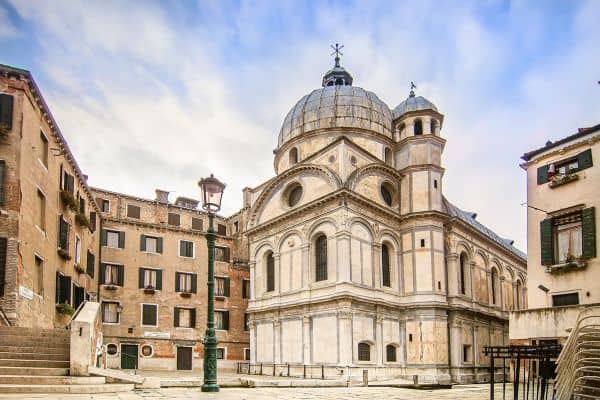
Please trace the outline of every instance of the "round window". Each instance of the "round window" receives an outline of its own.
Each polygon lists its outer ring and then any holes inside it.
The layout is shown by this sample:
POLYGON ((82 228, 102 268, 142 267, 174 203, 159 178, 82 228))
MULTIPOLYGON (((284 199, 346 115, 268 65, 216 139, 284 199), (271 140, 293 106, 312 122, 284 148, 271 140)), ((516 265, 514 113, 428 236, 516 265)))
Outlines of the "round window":
POLYGON ((143 345, 141 349, 141 352, 143 356, 148 357, 152 355, 153 354, 153 350, 152 346, 148 345, 143 345))
POLYGON ((110 345, 109 343, 106 347, 107 354, 112 355, 113 355, 117 354, 118 350, 118 348, 116 344, 112 343, 110 345))
POLYGON ((382 184, 380 190, 381 190, 381 194, 384 201, 388 206, 392 206, 392 202, 393 198, 392 193, 388 185, 384 184, 382 184))
POLYGON ((289 189, 288 200, 288 204, 291 208, 292 207, 299 203, 300 200, 303 192, 302 187, 299 185, 295 185, 290 191, 289 189))

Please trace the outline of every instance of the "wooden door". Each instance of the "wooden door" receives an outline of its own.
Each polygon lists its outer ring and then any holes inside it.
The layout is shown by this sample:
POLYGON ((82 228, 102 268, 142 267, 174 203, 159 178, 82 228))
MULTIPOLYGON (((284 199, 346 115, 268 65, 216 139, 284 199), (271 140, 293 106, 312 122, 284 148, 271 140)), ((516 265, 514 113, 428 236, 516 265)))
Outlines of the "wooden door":
POLYGON ((137 369, 138 353, 138 346, 129 344, 121 344, 121 369, 137 369))
POLYGON ((183 347, 179 346, 181 347, 177 347, 177 370, 192 370, 192 347, 183 347))

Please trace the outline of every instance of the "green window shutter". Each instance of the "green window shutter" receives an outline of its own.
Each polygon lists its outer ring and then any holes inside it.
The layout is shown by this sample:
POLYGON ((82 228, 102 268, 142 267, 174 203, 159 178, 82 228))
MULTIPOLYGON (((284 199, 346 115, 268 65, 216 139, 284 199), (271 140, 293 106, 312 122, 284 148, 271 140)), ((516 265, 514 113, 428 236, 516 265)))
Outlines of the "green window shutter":
POLYGON ((590 149, 578 154, 577 158, 578 160, 578 170, 581 170, 589 168, 593 166, 592 153, 591 149, 590 149))
POLYGON ((144 288, 144 279, 145 269, 143 268, 139 268, 139 288, 144 288))
POLYGON ((174 313, 174 327, 179 327, 180 325, 180 321, 179 323, 180 317, 179 312, 180 308, 176 307, 175 306, 174 313))
POLYGON ((229 297, 230 295, 230 280, 229 278, 225 278, 224 287, 224 295, 225 297, 229 297))
POLYGON ((553 233, 552 218, 542 220, 540 224, 541 264, 544 265, 552 265, 554 262, 553 239, 553 233))
POLYGON ((0 296, 4 296, 4 289, 6 273, 7 251, 7 245, 8 243, 7 238, 0 238, 0 296))
POLYGON ((222 261, 229 262, 230 260, 230 249, 227 247, 225 247, 224 250, 224 260, 222 261))
POLYGON ((593 207, 582 210, 582 255, 587 258, 592 258, 596 257, 596 235, 595 212, 595 208, 593 207))
POLYGON ((125 248, 125 232, 119 232, 118 244, 119 248, 125 248))
POLYGON ((55 275, 55 302, 56 304, 60 304, 60 273, 57 271, 55 275))
POLYGON ((103 229, 101 231, 101 246, 107 246, 107 231, 103 229))
POLYGON ((140 251, 146 251, 146 246, 145 235, 142 234, 140 237, 140 251))
POLYGON ((95 257, 93 253, 91 253, 88 249, 87 254, 87 266, 86 273, 92 278, 94 277, 95 263, 95 257))
POLYGON ((224 311, 223 314, 223 329, 225 330, 229 330, 229 311, 224 311))
POLYGON ((117 278, 117 282, 119 286, 123 287, 124 285, 124 267, 125 266, 121 265, 117 267, 118 273, 117 278))
POLYGON ((191 279, 191 292, 193 293, 197 293, 197 274, 192 274, 191 279))
POLYGON ((5 180, 6 172, 5 174, 6 166, 5 162, 4 160, 0 160, 0 206, 4 206, 5 202, 5 191, 6 193, 5 184, 5 180))
POLYGON ((182 275, 178 272, 176 272, 175 275, 175 290, 176 292, 180 292, 180 275, 182 275))
POLYGON ((10 130, 12 129, 13 111, 13 107, 14 99, 12 95, 6 94, 0 94, 0 127, 10 130))
POLYGON ((185 250, 186 250, 186 246, 185 241, 180 241, 179 244, 180 242, 179 256, 184 256, 186 255, 185 250))
POLYGON ((162 290, 162 270, 157 270, 156 273, 156 289, 158 290, 162 290))
POLYGON ((195 328, 196 326, 196 309, 191 309, 190 312, 190 327, 195 328))
POLYGON ((540 185, 548 182, 549 181, 548 177, 548 173, 549 165, 544 165, 546 166, 539 167, 537 170, 537 184, 540 185))
POLYGON ((106 264, 102 263, 100 266, 100 271, 99 282, 100 284, 104 284, 105 282, 105 278, 106 272, 105 274, 106 268, 106 264))
POLYGON ((96 212, 90 212, 89 216, 91 225, 91 232, 95 232, 96 231, 97 223, 97 216, 96 212))
POLYGON ((157 253, 162 253, 163 251, 163 239, 164 238, 160 237, 158 238, 157 239, 157 253))

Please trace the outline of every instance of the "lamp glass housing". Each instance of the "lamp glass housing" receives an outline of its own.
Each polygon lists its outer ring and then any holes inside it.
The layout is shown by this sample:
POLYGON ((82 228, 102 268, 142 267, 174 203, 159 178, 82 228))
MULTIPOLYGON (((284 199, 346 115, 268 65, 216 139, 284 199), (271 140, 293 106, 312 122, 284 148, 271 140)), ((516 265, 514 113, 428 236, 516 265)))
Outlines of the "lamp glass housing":
POLYGON ((221 182, 211 174, 210 177, 201 179, 198 183, 201 189, 202 193, 202 208, 209 212, 215 213, 219 211, 221 207, 221 202, 224 190, 226 186, 225 184, 221 182))

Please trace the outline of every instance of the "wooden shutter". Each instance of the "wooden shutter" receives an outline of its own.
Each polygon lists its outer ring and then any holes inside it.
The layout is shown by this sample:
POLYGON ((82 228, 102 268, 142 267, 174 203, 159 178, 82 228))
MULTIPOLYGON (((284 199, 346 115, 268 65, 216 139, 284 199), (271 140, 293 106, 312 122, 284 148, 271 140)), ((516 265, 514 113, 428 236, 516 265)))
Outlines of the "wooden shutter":
POLYGON ((0 238, 0 296, 4 296, 4 291, 6 272, 7 266, 6 268, 7 258, 7 246, 8 242, 7 238, 2 237, 4 238, 0 238))
POLYGON ((383 286, 390 287, 391 287, 390 268, 390 261, 388 247, 387 245, 383 244, 382 247, 381 257, 382 257, 381 263, 382 267, 382 276, 383 286))
POLYGON ((79 196, 79 212, 83 214, 85 214, 86 207, 85 200, 82 196, 79 196))
POLYGON ((122 287, 124 286, 124 266, 122 265, 118 266, 117 267, 117 284, 122 287))
POLYGON ((577 157, 578 161, 578 170, 581 170, 589 168, 593 166, 592 153, 591 149, 586 150, 586 151, 579 153, 577 157))
POLYGON ((174 327, 179 327, 180 325, 180 309, 179 307, 175 307, 174 312, 174 327))
POLYGON ((266 270, 267 278, 267 292, 274 291, 275 287, 275 277, 274 258, 272 253, 268 253, 270 254, 267 257, 267 272, 266 270))
POLYGON ((218 224, 217 231, 218 234, 221 235, 226 236, 227 230, 226 225, 222 224, 218 224))
POLYGON ((60 273, 57 271, 55 275, 55 303, 58 304, 60 303, 60 273))
POLYGON ((102 263, 100 265, 99 278, 99 282, 100 284, 104 284, 105 283, 106 269, 106 264, 102 263))
POLYGON ((13 111, 13 107, 14 99, 12 95, 6 94, 0 94, 0 127, 10 130, 12 129, 13 111))
POLYGON ((192 274, 191 277, 191 292, 193 293, 197 293, 197 274, 192 274))
POLYGON ((546 166, 542 166, 537 169, 537 184, 540 185, 548 182, 549 181, 548 174, 549 165, 544 165, 546 166))
POLYGON ((229 297, 230 293, 230 278, 226 277, 228 278, 224 278, 224 295, 225 297, 229 297))
POLYGON ((74 184, 74 176, 69 174, 65 172, 66 178, 66 186, 67 184, 66 190, 72 194, 74 194, 75 185, 74 184))
POLYGON ((143 233, 140 237, 140 251, 146 251, 146 241, 145 239, 146 237, 143 233))
POLYGON ((250 298, 250 282, 251 281, 243 279, 242 292, 242 296, 245 300, 246 299, 250 298))
POLYGON ((96 212, 90 212, 90 219, 91 227, 91 231, 94 232, 96 231, 97 223, 97 216, 96 212))
POLYGON ((145 325, 150 325, 154 326, 157 325, 157 305, 150 305, 144 304, 143 307, 142 324, 145 325))
POLYGON ((196 218, 192 217, 192 229, 195 230, 200 230, 200 232, 203 228, 203 220, 200 218, 196 218))
POLYGON ((194 308, 195 309, 190 309, 190 326, 191 328, 195 328, 196 326, 196 309, 194 308))
POLYGON ((316 250, 315 254, 316 258, 316 281, 327 280, 327 236, 321 235, 316 241, 316 250))
POLYGON ((71 304, 71 278, 68 276, 61 275, 59 276, 60 286, 59 301, 61 304, 64 303, 71 304))
POLYGON ((83 303, 85 296, 84 288, 79 286, 73 285, 73 291, 74 293, 73 306, 76 310, 82 302, 83 303))
POLYGON ((5 180, 6 172, 5 174, 6 166, 5 162, 4 160, 0 160, 0 206, 4 206, 5 204, 5 195, 6 191, 5 184, 5 180))
POLYGON ((179 254, 181 256, 186 256, 186 250, 185 241, 180 241, 180 245, 179 254))
POLYGON ((541 265, 552 265, 554 262, 553 237, 553 229, 552 218, 541 221, 540 226, 540 237, 541 259, 541 265))
POLYGON ((595 212, 595 207, 590 207, 582 210, 582 255, 587 258, 592 258, 596 257, 596 235, 595 212))
POLYGON ((139 288, 144 288, 144 281, 145 269, 143 268, 139 268, 139 288))
POLYGON ((68 250, 69 246, 69 224, 63 219, 62 214, 59 218, 59 242, 58 244, 59 248, 63 249, 64 250, 68 250))
POLYGON ((180 292, 181 291, 180 284, 180 279, 181 273, 177 272, 175 274, 175 290, 176 292, 180 292))
POLYGON ((162 253, 163 251, 163 239, 162 237, 158 237, 156 240, 156 249, 157 253, 162 253))
POLYGON ((107 231, 103 229, 101 231, 101 246, 107 246, 107 231))
POLYGON ((229 330, 229 311, 224 311, 222 312, 223 316, 223 329, 225 330, 229 330))
POLYGON ((172 213, 168 213, 168 224, 174 226, 180 226, 180 215, 178 214, 172 213))
POLYGON ((162 270, 156 270, 156 289, 158 290, 162 290, 162 270))
POLYGON ((92 278, 94 277, 95 263, 95 257, 93 253, 91 253, 88 249, 87 254, 87 266, 86 273, 92 278))
POLYGON ((223 260, 221 261, 228 262, 230 261, 230 249, 227 247, 223 247, 223 260))
POLYGON ((118 247, 121 248, 125 248, 125 232, 119 232, 118 243, 118 247))

